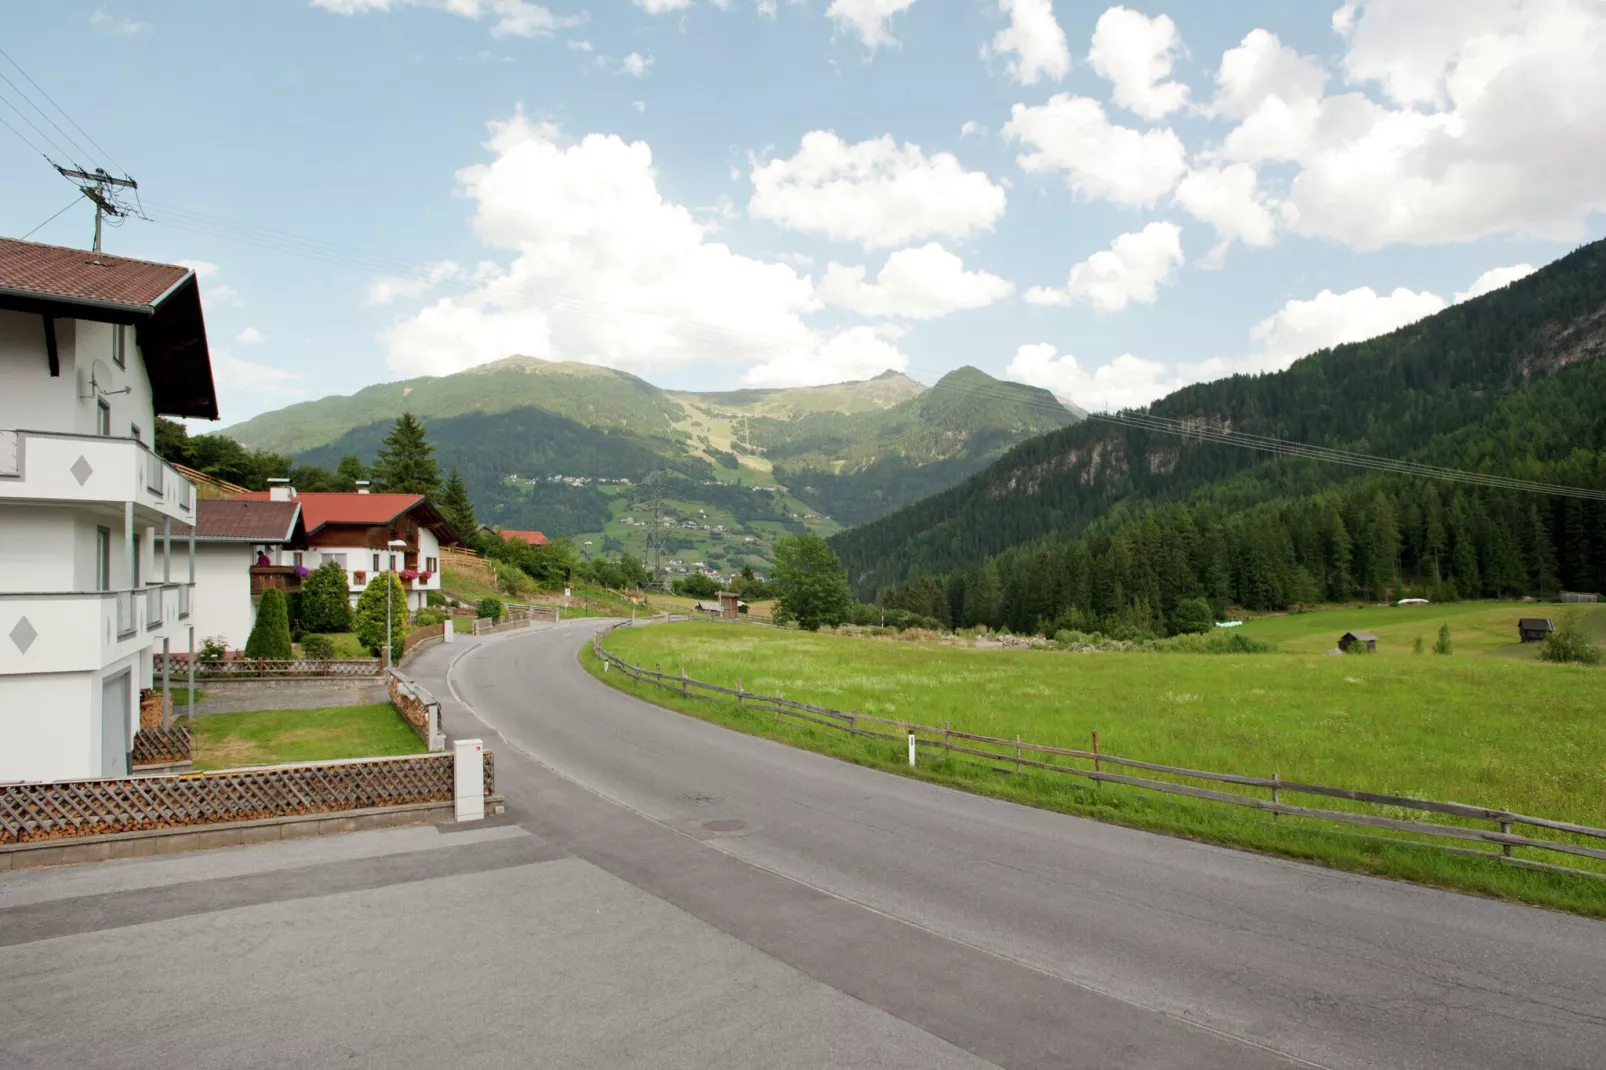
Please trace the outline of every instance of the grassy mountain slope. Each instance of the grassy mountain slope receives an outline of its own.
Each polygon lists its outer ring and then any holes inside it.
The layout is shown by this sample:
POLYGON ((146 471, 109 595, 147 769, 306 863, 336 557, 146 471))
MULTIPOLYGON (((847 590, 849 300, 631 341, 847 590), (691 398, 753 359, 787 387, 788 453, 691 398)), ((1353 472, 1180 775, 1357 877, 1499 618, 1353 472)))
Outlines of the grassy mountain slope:
MULTIPOLYGON (((1473 468, 1492 463, 1521 466, 1526 456, 1553 462, 1602 419, 1597 407, 1578 410, 1559 434, 1555 405, 1538 407, 1528 395, 1537 386, 1606 353, 1606 241, 1588 246, 1502 291, 1469 301, 1387 336, 1312 354, 1281 373, 1231 378, 1185 388, 1152 405, 1155 414, 1297 441, 1473 468), (1488 456, 1497 447, 1508 456, 1488 456)), ((1265 454, 1088 420, 1020 444, 993 465, 955 487, 833 539, 861 593, 924 573, 967 567, 1008 548, 1046 537, 1068 537, 1123 511, 1200 494, 1236 507, 1353 478, 1353 469, 1269 460, 1265 454)))

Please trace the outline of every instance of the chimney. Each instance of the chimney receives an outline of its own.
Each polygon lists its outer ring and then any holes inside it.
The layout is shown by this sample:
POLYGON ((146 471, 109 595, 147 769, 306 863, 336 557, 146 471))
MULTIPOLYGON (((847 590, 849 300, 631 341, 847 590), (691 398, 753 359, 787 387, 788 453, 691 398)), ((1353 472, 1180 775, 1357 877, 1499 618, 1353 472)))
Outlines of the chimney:
POLYGON ((295 499, 296 491, 287 478, 271 478, 267 480, 269 485, 270 501, 289 501, 295 499))
POLYGON ((370 481, 365 480, 361 480, 355 482, 358 494, 370 494, 370 481))

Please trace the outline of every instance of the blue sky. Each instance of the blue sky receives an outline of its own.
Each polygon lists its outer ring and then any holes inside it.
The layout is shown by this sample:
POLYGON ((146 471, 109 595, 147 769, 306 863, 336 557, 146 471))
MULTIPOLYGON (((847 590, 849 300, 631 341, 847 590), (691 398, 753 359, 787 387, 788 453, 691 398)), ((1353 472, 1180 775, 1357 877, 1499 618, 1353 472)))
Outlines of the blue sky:
POLYGON ((607 363, 666 386, 705 389, 842 380, 896 366, 927 382, 964 363, 1048 387, 1090 408, 1144 403, 1189 380, 1278 367, 1314 348, 1383 332, 1541 265, 1606 232, 1606 9, 1598 0, 1324 0, 1173 0, 1122 7, 1069 0, 887 0, 731 1, 331 0, 51 3, 12 2, 0 45, 39 86, 0 59, 0 113, 21 135, 0 127, 0 234, 85 246, 91 215, 81 204, 41 227, 74 193, 29 146, 136 176, 146 214, 107 234, 109 251, 199 265, 226 424, 298 400, 419 374, 442 374, 512 353, 607 363))

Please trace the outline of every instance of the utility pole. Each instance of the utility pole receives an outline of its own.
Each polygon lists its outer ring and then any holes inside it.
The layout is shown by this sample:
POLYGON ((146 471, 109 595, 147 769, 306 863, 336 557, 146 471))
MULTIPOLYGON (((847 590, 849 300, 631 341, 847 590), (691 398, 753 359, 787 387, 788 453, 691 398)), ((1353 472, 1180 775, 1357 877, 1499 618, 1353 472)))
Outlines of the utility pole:
POLYGON ((137 189, 137 182, 130 177, 116 178, 98 167, 92 172, 66 168, 58 164, 52 164, 62 176, 79 183, 80 192, 96 205, 93 249, 98 264, 102 245, 102 219, 107 215, 120 219, 127 214, 126 210, 117 205, 107 193, 108 188, 137 189))

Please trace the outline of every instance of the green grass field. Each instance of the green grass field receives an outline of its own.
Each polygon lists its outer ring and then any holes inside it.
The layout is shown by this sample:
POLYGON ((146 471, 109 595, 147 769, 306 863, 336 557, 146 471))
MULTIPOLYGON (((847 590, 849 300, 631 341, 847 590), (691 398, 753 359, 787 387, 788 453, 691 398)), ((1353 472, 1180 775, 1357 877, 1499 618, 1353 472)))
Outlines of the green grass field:
POLYGON ((195 768, 204 771, 244 766, 425 753, 427 749, 412 727, 387 703, 305 710, 260 711, 208 715, 187 721, 191 732, 195 768))
POLYGON ((1577 616, 1585 630, 1599 642, 1606 641, 1606 606, 1499 602, 1466 602, 1417 606, 1351 607, 1259 618, 1245 623, 1241 629, 1245 634, 1275 642, 1284 653, 1321 654, 1334 647, 1339 636, 1349 630, 1368 630, 1377 635, 1379 656, 1413 655, 1415 639, 1420 638, 1430 654, 1441 625, 1450 626, 1455 655, 1487 655, 1536 659, 1542 644, 1519 642, 1516 625, 1519 618, 1538 617, 1554 619, 1558 627, 1570 616, 1577 616))
MULTIPOLYGON (((607 638, 608 649, 629 661, 722 684, 862 713, 1086 750, 1096 729, 1104 753, 1165 764, 1310 782, 1400 796, 1488 805, 1600 827, 1606 825, 1606 727, 1601 698, 1606 671, 1480 655, 1469 623, 1466 654, 1409 656, 1098 654, 959 647, 687 622, 619 631, 607 638)), ((1533 873, 1299 821, 1272 822, 1268 815, 1108 786, 1093 791, 1075 778, 1045 772, 1007 781, 957 762, 933 773, 965 787, 1127 823, 1369 871, 1482 891, 1606 915, 1606 881, 1533 873)), ((613 672, 607 681, 701 716, 901 773, 899 748, 847 740, 839 732, 791 728, 722 704, 674 699, 613 672)), ((1353 623, 1340 611, 1257 621, 1257 635, 1279 626, 1289 647, 1306 642, 1323 651, 1353 623)), ((1306 797, 1287 800, 1330 809, 1339 805, 1306 797)), ((1490 625, 1483 641, 1493 651, 1501 635, 1490 625)), ((1428 819, 1405 811, 1388 816, 1428 819)))

